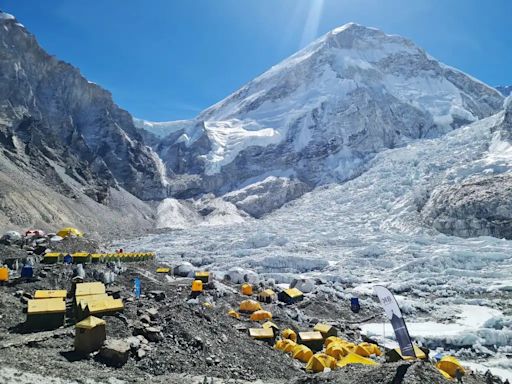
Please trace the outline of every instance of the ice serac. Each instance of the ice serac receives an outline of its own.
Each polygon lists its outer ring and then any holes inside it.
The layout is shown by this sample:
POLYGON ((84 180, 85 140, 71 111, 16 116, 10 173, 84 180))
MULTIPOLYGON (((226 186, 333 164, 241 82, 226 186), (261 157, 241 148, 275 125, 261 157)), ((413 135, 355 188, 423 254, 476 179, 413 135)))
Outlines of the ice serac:
POLYGON ((444 184, 434 190, 423 211, 428 222, 441 232, 462 237, 491 236, 501 238, 512 239, 512 175, 509 170, 512 163, 512 97, 506 98, 504 111, 500 114, 496 124, 492 128, 493 136, 490 144, 488 154, 480 161, 487 167, 481 172, 476 172, 470 177, 458 183, 444 184))
MULTIPOLYGON (((110 93, 85 79, 76 68, 49 55, 39 46, 36 40, 14 17, 1 13, 0 22, 0 163, 0 176, 14 185, 4 184, 0 196, 0 211, 8 217, 7 221, 16 221, 20 225, 28 225, 34 222, 56 222, 60 220, 75 221, 73 214, 56 215, 52 209, 28 209, 26 218, 16 218, 16 210, 23 211, 23 201, 9 198, 14 189, 21 188, 21 179, 26 180, 28 189, 34 192, 38 189, 46 189, 48 197, 54 193, 74 200, 74 210, 80 211, 76 202, 89 198, 94 202, 104 205, 121 203, 115 196, 131 194, 130 198, 124 197, 126 204, 144 206, 139 200, 163 199, 166 194, 165 178, 162 174, 162 166, 150 147, 145 144, 140 132, 134 125, 131 115, 114 104, 110 93), (6 205, 14 211, 6 211, 6 205)), ((42 192, 39 205, 44 206, 48 201, 42 192)), ((47 204, 58 205, 55 200, 47 204)))
POLYGON ((364 170, 368 160, 381 150, 402 146, 415 139, 436 137, 463 125, 493 114, 500 109, 504 98, 498 91, 459 71, 440 63, 404 37, 388 35, 378 30, 351 23, 332 31, 255 79, 225 99, 202 112, 195 120, 187 122, 186 126, 172 131, 157 147, 172 179, 171 190, 176 196, 189 197, 205 192, 220 194, 239 189, 248 179, 276 177, 291 170, 295 179, 311 187, 330 182, 344 181, 358 175, 364 170))

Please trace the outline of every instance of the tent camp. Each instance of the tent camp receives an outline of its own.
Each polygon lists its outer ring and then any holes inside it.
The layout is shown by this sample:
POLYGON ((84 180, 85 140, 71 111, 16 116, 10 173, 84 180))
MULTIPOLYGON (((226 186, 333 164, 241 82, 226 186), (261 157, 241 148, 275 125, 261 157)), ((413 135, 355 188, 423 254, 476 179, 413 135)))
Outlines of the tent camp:
POLYGON ((240 303, 240 312, 245 313, 252 313, 263 309, 259 303, 253 300, 245 300, 240 303))
POLYGON ((288 329, 284 329, 281 333, 281 337, 284 339, 289 339, 294 341, 295 343, 297 340, 297 336, 296 332, 291 329, 287 328, 288 329))
POLYGON ((289 353, 291 353, 295 346, 297 346, 297 343, 289 339, 281 339, 276 342, 274 346, 274 349, 289 353))
POLYGON ((241 285, 241 293, 242 295, 251 296, 253 293, 253 289, 251 284, 245 283, 241 285))
POLYGON ((337 364, 338 367, 343 367, 347 365, 355 364, 370 365, 378 365, 376 362, 370 359, 361 356, 354 353, 348 353, 345 357, 340 360, 337 364))
POLYGON ((272 315, 270 312, 263 310, 260 310, 253 312, 250 317, 250 320, 255 321, 262 321, 272 319, 272 315))
POLYGON ((332 336, 337 336, 337 329, 332 326, 327 324, 321 323, 317 323, 314 328, 314 331, 317 331, 321 333, 324 340, 332 336))
MULTIPOLYGON (((400 348, 396 348, 390 350, 386 352, 386 361, 390 362, 394 362, 402 360, 413 360, 413 358, 408 356, 403 356, 401 353, 400 348)), ((429 350, 427 349, 423 350, 423 349, 414 344, 413 346, 415 354, 417 359, 423 360, 427 360, 428 358, 428 354, 429 350)))
POLYGON ((57 232, 57 236, 59 236, 63 238, 68 237, 83 237, 84 233, 79 230, 75 228, 71 227, 65 227, 67 228, 63 228, 57 232))
POLYGON ((298 337, 298 343, 301 344, 305 345, 313 351, 317 352, 322 350, 323 348, 323 338, 321 333, 317 331, 312 331, 310 332, 299 332, 298 337))
POLYGON ((266 303, 271 303, 277 300, 277 295, 273 290, 269 289, 266 289, 258 293, 258 301, 266 303))
POLYGON ((34 299, 28 301, 26 325, 28 329, 35 330, 48 330, 55 329, 65 324, 64 323, 66 308, 66 302, 61 298, 49 298, 47 299, 34 299))
POLYGON ((249 336, 254 339, 259 340, 265 341, 271 343, 273 343, 274 339, 274 333, 272 329, 260 328, 249 328, 248 333, 249 331, 249 336))
POLYGON ((93 316, 89 316, 75 325, 75 338, 74 343, 75 351, 82 354, 88 354, 100 349, 106 339, 106 322, 103 320, 93 316))
POLYGON ((458 370, 462 376, 466 373, 464 368, 461 364, 455 357, 451 356, 445 356, 436 364, 436 368, 441 371, 448 374, 451 378, 455 378, 457 374, 458 370))
POLYGON ((303 362, 304 363, 308 363, 311 358, 313 355, 313 353, 307 346, 303 345, 296 345, 293 350, 292 356, 293 358, 303 362))
POLYGON ((287 304, 292 304, 303 300, 304 296, 302 292, 296 288, 290 288, 279 292, 278 297, 279 301, 281 301, 287 304))
POLYGON ((317 353, 311 357, 306 366, 306 370, 309 372, 323 372, 326 368, 335 369, 336 367, 336 359, 324 353, 317 353))

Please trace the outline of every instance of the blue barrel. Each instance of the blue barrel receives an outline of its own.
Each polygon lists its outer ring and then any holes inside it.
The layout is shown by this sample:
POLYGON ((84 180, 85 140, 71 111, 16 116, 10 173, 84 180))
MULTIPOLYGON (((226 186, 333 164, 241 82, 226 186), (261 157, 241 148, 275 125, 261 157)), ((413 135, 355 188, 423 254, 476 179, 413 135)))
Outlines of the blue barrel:
POLYGON ((33 269, 32 265, 29 265, 27 264, 23 266, 21 270, 21 277, 24 278, 32 278, 33 276, 33 269))
POLYGON ((351 308, 352 312, 357 313, 360 311, 360 306, 359 299, 357 298, 351 298, 351 308))

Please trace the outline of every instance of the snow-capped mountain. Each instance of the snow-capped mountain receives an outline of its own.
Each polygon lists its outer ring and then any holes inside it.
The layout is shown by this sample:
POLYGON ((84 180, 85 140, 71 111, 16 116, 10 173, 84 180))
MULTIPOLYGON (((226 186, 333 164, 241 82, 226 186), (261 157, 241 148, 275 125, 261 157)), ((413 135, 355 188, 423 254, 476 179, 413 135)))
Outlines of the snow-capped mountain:
POLYGON ((151 209, 141 201, 166 198, 166 188, 159 157, 145 144, 141 133, 133 124, 131 115, 117 106, 113 101, 110 93, 85 79, 76 68, 49 55, 39 46, 35 38, 11 15, 0 12, 0 224, 26 226, 64 223, 82 225, 86 228, 113 227, 108 223, 117 218, 127 227, 143 221, 145 226, 151 225, 151 209))
POLYGON ((504 97, 508 96, 512 94, 512 85, 507 85, 509 86, 497 86, 496 88, 504 97))
POLYGON ((436 137, 460 126, 493 114, 502 107, 503 97, 496 90, 461 72, 439 62, 406 38, 386 34, 378 30, 351 23, 332 31, 252 81, 225 99, 204 111, 193 121, 152 125, 150 129, 167 127, 171 132, 155 147, 167 167, 171 188, 171 195, 189 197, 206 192, 213 192, 218 195, 273 177, 293 179, 304 184, 303 190, 328 182, 347 180, 361 173, 369 159, 381 150, 405 145, 415 139, 436 137))

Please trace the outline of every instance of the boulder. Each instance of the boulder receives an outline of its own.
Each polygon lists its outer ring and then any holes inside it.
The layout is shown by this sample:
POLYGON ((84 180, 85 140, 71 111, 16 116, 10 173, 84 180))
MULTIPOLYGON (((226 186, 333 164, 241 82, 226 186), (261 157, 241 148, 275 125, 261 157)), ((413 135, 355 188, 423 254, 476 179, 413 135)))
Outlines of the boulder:
POLYGON ((8 231, 0 238, 0 242, 1 244, 10 245, 20 244, 22 241, 22 237, 20 233, 15 231, 8 231))
POLYGON ((291 283, 290 284, 290 288, 296 288, 300 290, 300 291, 304 293, 308 293, 312 292, 315 288, 315 284, 314 280, 307 278, 301 278, 299 279, 293 279, 291 283))
POLYGON ((124 365, 128 360, 131 348, 129 343, 123 340, 115 339, 108 339, 105 343, 101 349, 99 355, 100 360, 109 366, 116 367, 120 367, 124 365))
POLYGON ((187 277, 192 273, 193 273, 195 269, 193 265, 191 263, 187 262, 182 262, 176 266, 173 271, 174 275, 176 276, 183 277, 187 277))

